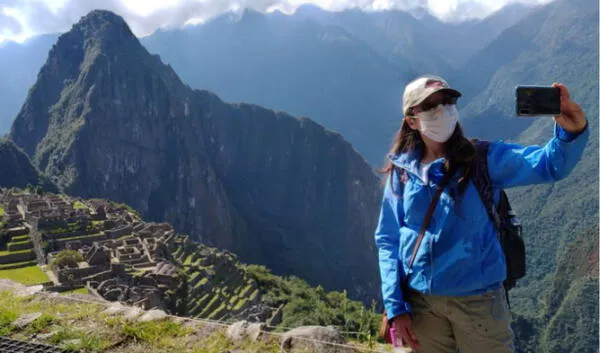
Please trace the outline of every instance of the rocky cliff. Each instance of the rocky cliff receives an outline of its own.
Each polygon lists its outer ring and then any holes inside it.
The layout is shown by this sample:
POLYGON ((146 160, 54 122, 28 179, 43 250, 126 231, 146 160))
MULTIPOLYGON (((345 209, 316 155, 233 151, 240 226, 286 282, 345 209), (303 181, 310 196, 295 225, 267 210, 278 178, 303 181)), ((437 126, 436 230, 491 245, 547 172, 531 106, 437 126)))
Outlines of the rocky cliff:
POLYGON ((34 187, 40 186, 43 190, 50 191, 57 191, 56 186, 45 176, 40 173, 32 164, 28 156, 18 147, 11 141, 4 138, 0 138, 0 187, 16 187, 25 188, 28 184, 34 187))
POLYGON ((235 251, 243 261, 264 264, 278 274, 293 274, 332 289, 347 289, 352 297, 366 299, 378 294, 376 258, 372 235, 376 219, 380 191, 377 178, 365 160, 338 134, 326 130, 309 119, 300 119, 249 104, 227 104, 210 92, 193 90, 181 82, 173 70, 145 50, 121 18, 107 11, 92 11, 58 39, 12 127, 10 136, 32 159, 37 167, 51 176, 66 193, 86 197, 102 197, 130 204, 149 220, 171 222, 175 228, 207 244, 235 251))

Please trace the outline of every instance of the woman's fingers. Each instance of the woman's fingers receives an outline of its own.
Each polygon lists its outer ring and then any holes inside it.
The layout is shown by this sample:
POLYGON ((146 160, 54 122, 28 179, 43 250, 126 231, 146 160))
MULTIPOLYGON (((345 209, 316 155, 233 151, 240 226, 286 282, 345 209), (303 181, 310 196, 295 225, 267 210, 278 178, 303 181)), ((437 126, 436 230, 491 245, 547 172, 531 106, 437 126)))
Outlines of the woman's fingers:
POLYGON ((420 349, 420 345, 414 333, 410 324, 406 324, 408 325, 404 325, 400 331, 402 341, 410 346, 413 350, 417 350, 420 349))
POLYGON ((570 98, 570 94, 566 86, 560 83, 559 83, 556 82, 551 85, 554 87, 555 87, 559 88, 561 97, 561 101, 567 102, 570 98))
POLYGON ((410 339, 408 342, 409 342, 409 344, 413 350, 417 350, 421 348, 418 340, 412 328, 412 325, 408 325, 406 330, 407 334, 410 339))

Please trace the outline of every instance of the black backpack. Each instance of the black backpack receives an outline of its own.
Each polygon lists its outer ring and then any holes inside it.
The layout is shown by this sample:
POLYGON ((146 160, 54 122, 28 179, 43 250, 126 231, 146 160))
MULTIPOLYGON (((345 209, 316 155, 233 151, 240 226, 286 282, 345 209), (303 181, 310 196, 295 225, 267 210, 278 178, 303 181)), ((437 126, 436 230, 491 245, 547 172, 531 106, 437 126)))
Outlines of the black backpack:
POLYGON ((507 301, 508 301, 508 291, 516 285, 516 281, 525 276, 526 271, 525 254, 525 245, 522 236, 522 227, 519 219, 515 214, 511 207, 507 196, 504 190, 501 190, 499 204, 495 205, 493 200, 492 185, 488 171, 487 158, 489 143, 488 141, 474 141, 477 152, 472 173, 472 179, 486 208, 488 214, 497 229, 498 239, 503 250, 506 259, 507 273, 507 277, 503 284, 505 289, 507 301))

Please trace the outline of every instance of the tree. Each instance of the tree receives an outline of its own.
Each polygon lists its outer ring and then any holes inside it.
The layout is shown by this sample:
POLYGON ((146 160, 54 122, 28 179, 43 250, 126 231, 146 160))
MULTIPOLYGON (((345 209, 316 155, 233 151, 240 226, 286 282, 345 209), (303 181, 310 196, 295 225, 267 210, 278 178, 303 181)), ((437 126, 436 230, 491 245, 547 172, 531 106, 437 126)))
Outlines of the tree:
POLYGON ((54 256, 50 264, 50 266, 53 270, 60 269, 67 267, 77 267, 78 262, 83 261, 83 258, 79 252, 75 250, 62 250, 54 256))

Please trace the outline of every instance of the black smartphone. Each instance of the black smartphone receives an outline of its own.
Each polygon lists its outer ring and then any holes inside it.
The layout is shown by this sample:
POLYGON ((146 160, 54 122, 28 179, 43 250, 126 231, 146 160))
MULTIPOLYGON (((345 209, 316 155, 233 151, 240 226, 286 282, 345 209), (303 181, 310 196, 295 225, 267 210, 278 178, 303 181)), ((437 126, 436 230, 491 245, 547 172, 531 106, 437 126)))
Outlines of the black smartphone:
POLYGON ((546 86, 516 86, 516 112, 518 116, 555 116, 560 114, 560 90, 558 87, 546 86))

